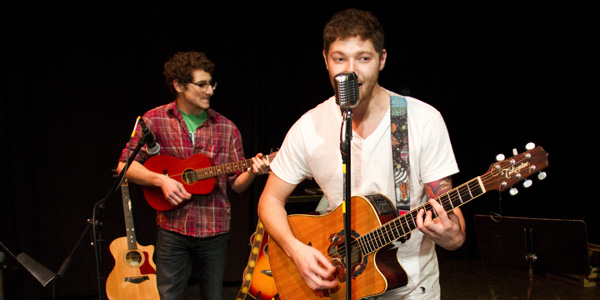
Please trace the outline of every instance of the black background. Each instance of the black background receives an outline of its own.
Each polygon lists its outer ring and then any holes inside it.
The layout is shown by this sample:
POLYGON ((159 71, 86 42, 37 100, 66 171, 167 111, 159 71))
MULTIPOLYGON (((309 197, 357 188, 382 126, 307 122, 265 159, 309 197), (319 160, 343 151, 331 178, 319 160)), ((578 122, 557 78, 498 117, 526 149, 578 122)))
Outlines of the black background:
MULTIPOLYGON (((1 151, 3 176, 0 209, 0 240, 15 253, 25 252, 55 272, 76 243, 93 211, 94 203, 105 196, 112 181, 111 172, 138 116, 151 108, 172 101, 162 77, 162 64, 177 51, 196 50, 205 52, 217 65, 218 89, 210 105, 236 123, 242 132, 246 157, 278 147, 288 129, 299 116, 333 94, 323 62, 321 34, 323 26, 334 12, 349 6, 371 10, 385 27, 388 62, 380 77, 381 85, 396 92, 410 90, 411 95, 435 106, 445 117, 461 172, 454 177, 455 186, 485 172, 499 152, 511 157, 513 148, 523 151, 526 143, 534 142, 549 151, 548 178, 512 197, 505 193, 490 193, 463 207, 469 226, 475 214, 499 213, 503 215, 542 218, 581 219, 587 223, 589 242, 600 243, 594 168, 599 125, 597 117, 598 86, 597 49, 593 48, 598 39, 598 17, 593 1, 465 1, 457 3, 412 1, 379 2, 374 4, 314 2, 228 2, 180 1, 167 4, 111 4, 100 2, 48 2, 33 4, 1 3, 2 40, 1 151)), ((265 181, 263 177, 246 193, 234 198, 233 244, 227 281, 239 280, 247 258, 247 242, 256 222, 255 206, 265 181)), ((95 259, 87 235, 63 279, 56 281, 56 296, 93 295, 97 292, 95 259)), ((105 273, 110 272, 113 263, 107 244, 125 234, 120 192, 110 196, 101 214, 105 273)), ((51 287, 44 288, 22 270, 9 268, 4 271, 6 299, 39 299, 51 296, 51 287)), ((154 213, 134 190, 134 214, 139 243, 146 246, 154 242, 154 213)), ((468 243, 457 253, 470 257, 478 257, 477 241, 470 225, 468 243)))

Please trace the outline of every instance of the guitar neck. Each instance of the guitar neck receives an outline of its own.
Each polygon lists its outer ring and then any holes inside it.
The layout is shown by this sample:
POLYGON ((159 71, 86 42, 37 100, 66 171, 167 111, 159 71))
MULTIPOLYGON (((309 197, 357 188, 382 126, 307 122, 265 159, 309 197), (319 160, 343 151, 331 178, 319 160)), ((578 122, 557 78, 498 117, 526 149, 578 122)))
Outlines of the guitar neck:
MULTIPOLYGON (((375 230, 364 235, 359 238, 359 244, 364 254, 368 254, 374 252, 399 239, 408 235, 409 233, 417 228, 416 221, 417 215, 420 210, 424 209, 433 213, 432 218, 438 218, 437 213, 428 202, 394 219, 375 230)), ((446 212, 450 212, 456 208, 461 206, 482 195, 486 192, 479 176, 435 198, 435 201, 441 204, 446 212)))
POLYGON ((265 230, 260 219, 259 218, 253 239, 252 246, 249 257, 247 265, 242 276, 243 280, 242 285, 235 299, 244 299, 248 293, 252 282, 252 278, 257 261, 260 253, 260 249, 262 241, 265 238, 264 235, 265 230))
POLYGON ((123 206, 125 220, 128 249, 133 250, 137 249, 137 244, 132 213, 130 195, 129 191, 129 187, 126 180, 121 186, 123 206))
MULTIPOLYGON (((487 172, 435 198, 436 202, 440 203, 446 212, 450 212, 456 208, 461 206, 482 195, 489 190, 495 190, 502 191, 538 172, 548 166, 548 154, 543 148, 538 146, 508 159, 492 164, 487 172)), ((406 236, 417 227, 416 222, 418 213, 422 208, 427 212, 432 211, 432 218, 437 218, 438 214, 428 202, 394 219, 380 227, 360 237, 359 240, 360 247, 364 254, 371 253, 380 249, 396 240, 406 236)))
MULTIPOLYGON (((244 170, 252 166, 252 159, 247 159, 245 160, 239 161, 220 165, 199 169, 195 171, 197 179, 200 180, 234 172, 244 170)), ((270 153, 272 154, 266 155, 267 160, 270 161, 275 157, 275 153, 270 153)))

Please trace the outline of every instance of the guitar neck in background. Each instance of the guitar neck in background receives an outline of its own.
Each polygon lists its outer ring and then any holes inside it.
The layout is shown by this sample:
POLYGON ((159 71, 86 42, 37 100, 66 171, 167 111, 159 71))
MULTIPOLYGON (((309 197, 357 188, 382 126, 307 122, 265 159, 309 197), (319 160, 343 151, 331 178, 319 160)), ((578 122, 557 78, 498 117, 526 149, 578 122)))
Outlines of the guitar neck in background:
MULTIPOLYGON (((195 171, 197 179, 200 180, 208 178, 215 177, 219 175, 226 174, 242 170, 245 170, 252 166, 252 159, 248 159, 240 161, 199 169, 195 171)), ((276 152, 270 154, 265 156, 268 161, 272 161, 276 154, 276 152)))

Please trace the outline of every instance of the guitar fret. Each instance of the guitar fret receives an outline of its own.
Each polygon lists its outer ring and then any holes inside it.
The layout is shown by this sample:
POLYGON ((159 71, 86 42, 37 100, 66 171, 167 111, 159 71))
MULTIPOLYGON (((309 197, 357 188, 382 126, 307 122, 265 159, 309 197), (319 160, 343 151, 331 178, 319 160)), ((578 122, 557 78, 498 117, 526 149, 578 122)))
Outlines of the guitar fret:
POLYGON ((357 239, 357 240, 360 248, 362 252, 363 253, 367 253, 367 249, 365 247, 367 246, 363 243, 364 237, 365 236, 362 236, 357 239))
POLYGON ((434 208, 427 204, 426 206, 427 206, 426 210, 429 211, 433 212, 432 213, 432 218, 434 219, 438 217, 438 215, 436 211, 435 210, 434 208))
POLYGON ((391 227, 390 225, 386 226, 388 227, 385 232, 386 234, 386 239, 387 237, 385 244, 387 244, 393 241, 394 239, 391 231, 391 227))
POLYGON ((377 234, 376 237, 377 246, 378 248, 381 244, 382 246, 382 242, 381 238, 382 236, 381 234, 377 234))
POLYGON ((454 204, 450 197, 449 198, 449 193, 446 193, 446 197, 447 196, 449 200, 448 202, 452 208, 453 209, 455 208, 454 204))
POLYGON ((377 235, 378 237, 378 241, 377 248, 379 248, 386 244, 385 234, 385 228, 388 226, 386 225, 382 227, 384 230, 379 230, 377 235))
MULTIPOLYGON (((392 222, 397 225, 394 226, 394 227, 396 231, 397 235, 398 238, 404 235, 405 234, 401 234, 399 230, 398 231, 397 221, 392 222)), ((401 226, 400 228, 402 228, 401 226)))
POLYGON ((389 225, 385 226, 387 227, 385 231, 382 233, 384 233, 383 238, 384 238, 384 242, 381 244, 384 245, 390 243, 392 239, 391 238, 389 234, 389 225))
MULTIPOLYGON (((483 194, 487 192, 484 186, 480 176, 479 176, 477 177, 476 178, 476 179, 478 183, 477 187, 478 186, 481 192, 480 194, 483 194)), ((475 181, 475 179, 472 180, 475 181)))
MULTIPOLYGON (((382 244, 383 246, 383 230, 377 230, 377 234, 374 236, 378 237, 374 240, 377 242, 375 245, 377 248, 381 247, 382 244)), ((385 227, 386 226, 382 227, 385 228, 385 227)))
POLYGON ((441 199, 442 198, 437 198, 439 203, 440 203, 445 210, 445 211, 449 211, 453 209, 454 208, 452 204, 453 203, 446 204, 448 203, 444 203, 441 199))
POLYGON ((371 234, 370 244, 371 250, 369 251, 375 251, 373 250, 377 249, 377 247, 375 243, 374 236, 375 235, 371 234))
POLYGON ((452 199, 451 195, 450 197, 451 191, 450 191, 446 193, 446 197, 447 195, 449 202, 453 205, 451 206, 455 207, 454 202, 452 199))
POLYGON ((485 193, 486 193, 484 187, 479 184, 478 180, 472 180, 472 182, 474 186, 473 191, 477 192, 476 193, 476 195, 474 195, 474 199, 475 198, 485 193))
POLYGON ((459 192, 457 190, 456 193, 462 205, 463 203, 464 205, 464 202, 459 192))
POLYGON ((371 232, 369 235, 370 238, 368 239, 369 245, 368 244, 370 251, 369 249, 369 253, 375 249, 376 249, 375 245, 374 244, 373 234, 371 232))
POLYGON ((411 218, 413 225, 414 226, 410 229, 413 229, 417 227, 415 219, 412 212, 408 213, 407 213, 411 218))
POLYGON ((369 240, 370 233, 368 233, 364 235, 360 237, 359 237, 361 248, 363 248, 363 253, 368 253, 369 249, 370 239, 369 240))
POLYGON ((459 192, 461 196, 462 194, 461 199, 466 199, 468 200, 464 201, 465 203, 471 200, 472 198, 473 197, 468 197, 470 196, 466 193, 465 192, 464 190, 460 191, 459 192))
POLYGON ((469 185, 471 183, 467 183, 467 185, 466 185, 471 198, 473 198, 471 199, 475 198, 472 193, 469 185))
POLYGON ((402 222, 402 227, 404 232, 406 233, 412 231, 412 229, 409 224, 408 221, 407 214, 405 214, 404 213, 403 218, 405 221, 406 222, 402 222))

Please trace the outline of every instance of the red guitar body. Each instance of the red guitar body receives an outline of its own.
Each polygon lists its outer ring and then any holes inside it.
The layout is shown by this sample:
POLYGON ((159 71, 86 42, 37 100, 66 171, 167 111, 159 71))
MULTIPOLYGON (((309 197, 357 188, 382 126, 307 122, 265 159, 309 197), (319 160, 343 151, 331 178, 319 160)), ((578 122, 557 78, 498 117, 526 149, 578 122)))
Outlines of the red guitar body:
MULTIPOLYGON (((211 177, 194 180, 195 170, 200 169, 208 168, 212 166, 212 161, 208 156, 201 154, 197 154, 185 160, 166 155, 162 155, 154 156, 147 160, 143 165, 149 170, 169 176, 183 184, 188 192, 192 194, 208 194, 213 190, 216 184, 216 177, 211 177)), ((143 190, 146 200, 154 209, 162 211, 173 209, 175 207, 166 200, 162 189, 155 187, 150 187, 144 186, 143 190)))
MULTIPOLYGON (((182 183, 187 191, 192 194, 208 194, 213 190, 216 184, 216 176, 244 170, 252 166, 252 160, 250 159, 214 166, 212 160, 207 156, 203 154, 197 154, 187 159, 181 159, 166 155, 159 155, 150 157, 143 165, 151 171, 163 174, 182 183)), ((161 211, 170 210, 176 208, 166 200, 164 194, 160 188, 154 187, 144 186, 143 191, 147 202, 155 209, 161 211)), ((278 152, 274 152, 264 157, 268 160, 272 160, 278 152)))

